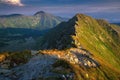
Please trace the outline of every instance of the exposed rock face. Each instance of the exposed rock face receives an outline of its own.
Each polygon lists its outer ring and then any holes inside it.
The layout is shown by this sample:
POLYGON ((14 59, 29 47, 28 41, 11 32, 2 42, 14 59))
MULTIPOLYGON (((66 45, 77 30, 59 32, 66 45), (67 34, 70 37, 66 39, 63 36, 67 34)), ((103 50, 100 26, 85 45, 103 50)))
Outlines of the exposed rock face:
POLYGON ((56 60, 57 59, 51 56, 39 54, 40 55, 35 56, 32 58, 31 59, 29 62, 19 67, 18 67, 11 69, 9 73, 4 71, 3 72, 2 71, 4 78, 6 74, 8 74, 8 78, 11 80, 15 79, 20 80, 25 80, 40 79, 38 78, 43 77, 50 76, 48 75, 53 73, 50 73, 50 69, 53 67, 51 67, 52 65, 56 60))
POLYGON ((87 68, 95 67, 99 67, 100 66, 98 62, 91 57, 93 57, 91 53, 88 51, 82 48, 71 48, 70 50, 63 52, 65 51, 61 52, 63 51, 53 51, 47 50, 49 51, 43 51, 43 54, 47 54, 56 56, 60 59, 63 59, 73 64, 77 64, 81 66, 83 66, 87 68))
POLYGON ((51 56, 43 55, 38 55, 34 57, 28 62, 28 63, 22 66, 17 68, 14 70, 16 74, 18 77, 21 76, 19 79, 20 80, 29 80, 38 78, 42 77, 46 77, 47 75, 50 76, 48 75, 53 73, 50 73, 51 67, 52 69, 51 64, 52 64, 57 60, 51 56))
POLYGON ((94 67, 98 67, 99 65, 99 63, 93 59, 91 53, 90 53, 84 49, 75 48, 71 49, 69 54, 66 56, 71 59, 67 59, 71 61, 69 62, 77 63, 82 66, 89 67, 87 68, 94 67), (72 55, 73 55, 73 56, 72 57, 72 55))

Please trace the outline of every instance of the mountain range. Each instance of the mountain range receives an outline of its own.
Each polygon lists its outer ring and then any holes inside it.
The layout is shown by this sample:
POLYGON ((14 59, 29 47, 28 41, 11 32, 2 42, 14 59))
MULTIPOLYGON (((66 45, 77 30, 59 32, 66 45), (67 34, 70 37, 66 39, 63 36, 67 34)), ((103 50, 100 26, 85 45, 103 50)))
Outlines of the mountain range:
POLYGON ((5 15, 1 15, 0 18, 0 28, 24 28, 33 29, 42 30, 46 30, 54 27, 61 22, 65 20, 66 20, 66 18, 62 18, 57 16, 51 15, 53 14, 46 13, 43 11, 38 11, 40 12, 36 12, 33 16, 26 16, 21 14, 17 14, 5 15))
MULTIPOLYGON (((27 16, 20 14, 3 15, 0 16, 0 51, 10 51, 23 50, 28 49, 28 46, 33 45, 34 45, 37 38, 38 37, 42 36, 45 33, 50 29, 54 27, 61 22, 67 20, 66 18, 62 18, 57 16, 55 16, 51 14, 47 13, 43 11, 38 11, 40 12, 36 12, 34 15, 30 16, 27 16), (31 44, 31 42, 29 43, 30 40, 26 40, 27 39, 32 39, 33 42, 31 44), (26 46, 26 41, 27 41, 27 45, 26 46), (24 45, 24 49, 23 47, 24 45), (21 42, 23 43, 20 43, 21 42)), ((31 49, 30 47, 29 49, 31 49)), ((33 50, 33 47, 32 48, 33 50)))
MULTIPOLYGON (((65 22, 62 22, 55 27, 51 29, 44 35, 38 39, 37 38, 36 50, 17 52, 5 52, 1 53, 0 58, 0 75, 0 79, 13 80, 65 80, 120 80, 120 26, 112 24, 111 24, 105 20, 100 19, 96 19, 84 14, 76 14, 74 17, 69 20, 65 22)), ((37 12, 36 16, 40 16, 37 12)), ((39 12, 43 14, 44 12, 39 12)))

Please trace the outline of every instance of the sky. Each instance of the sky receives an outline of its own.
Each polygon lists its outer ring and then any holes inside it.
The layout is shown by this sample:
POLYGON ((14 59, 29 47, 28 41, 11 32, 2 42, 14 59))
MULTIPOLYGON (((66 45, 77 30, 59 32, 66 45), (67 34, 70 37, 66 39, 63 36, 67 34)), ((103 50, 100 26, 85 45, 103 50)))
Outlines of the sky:
POLYGON ((105 19, 111 22, 120 22, 120 0, 0 0, 0 15, 4 15, 13 14, 17 13, 27 15, 32 15, 36 13, 38 11, 44 11, 48 13, 54 14, 54 15, 68 18, 72 18, 75 14, 80 13, 86 14, 95 18, 100 18, 105 19))

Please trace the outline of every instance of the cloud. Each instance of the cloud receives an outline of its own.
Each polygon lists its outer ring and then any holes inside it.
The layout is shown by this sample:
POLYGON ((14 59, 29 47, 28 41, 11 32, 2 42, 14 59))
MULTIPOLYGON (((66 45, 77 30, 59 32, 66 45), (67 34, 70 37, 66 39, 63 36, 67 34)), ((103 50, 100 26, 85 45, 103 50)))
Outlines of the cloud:
POLYGON ((0 3, 12 5, 17 6, 24 6, 21 2, 21 0, 0 0, 0 3))

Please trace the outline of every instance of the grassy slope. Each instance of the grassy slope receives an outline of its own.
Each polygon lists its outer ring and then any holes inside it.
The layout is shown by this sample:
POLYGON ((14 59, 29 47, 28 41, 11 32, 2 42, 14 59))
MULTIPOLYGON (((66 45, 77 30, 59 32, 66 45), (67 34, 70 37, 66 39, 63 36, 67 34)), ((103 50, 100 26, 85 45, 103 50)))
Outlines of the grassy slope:
POLYGON ((23 16, 25 15, 16 16, 2 17, 0 17, 0 28, 4 28, 8 27, 13 28, 25 28, 36 29, 43 30, 47 29, 52 28, 58 24, 63 20, 58 17, 54 16, 50 14, 44 13, 39 13, 39 14, 32 16, 23 16))
POLYGON ((87 69, 80 67, 76 65, 71 65, 76 74, 77 79, 75 80, 119 80, 120 76, 119 77, 120 71, 120 42, 119 31, 119 27, 115 26, 110 24, 105 21, 101 20, 97 20, 85 15, 81 14, 77 14, 77 15, 67 22, 64 22, 59 25, 53 29, 43 38, 41 46, 44 48, 49 49, 53 48, 58 49, 58 46, 60 45, 63 45, 63 49, 69 48, 68 47, 68 45, 71 44, 69 47, 73 47, 78 46, 77 47, 81 46, 93 54, 94 59, 98 61, 101 65, 99 68, 95 68, 87 69), (59 41, 59 45, 58 45, 58 43, 59 41), (66 36, 67 34, 67 38, 66 36), (73 45, 74 43, 74 46, 73 45))
MULTIPOLYGON (((34 28, 37 23, 34 23, 35 21, 34 21, 34 17, 28 17, 29 16, 5 17, 5 18, 0 18, 0 24, 1 24, 1 27, 12 27, 12 28, 15 28, 18 27, 18 28, 23 28, 23 27, 26 27, 26 28, 34 28)), ((37 22, 37 21, 36 22, 37 22)))
MULTIPOLYGON (((82 46, 88 50, 92 53, 93 53, 95 59, 100 62, 101 66, 101 70, 99 70, 105 73, 104 75, 107 76, 107 79, 116 80, 118 80, 118 78, 116 79, 114 78, 118 77, 118 74, 120 74, 120 50, 119 52, 120 48, 120 43, 119 45, 120 38, 116 33, 111 31, 112 29, 113 31, 112 27, 107 25, 109 28, 108 30, 106 27, 107 26, 100 23, 94 19, 88 16, 81 15, 77 15, 78 19, 78 21, 76 23, 75 29, 77 34, 78 42, 80 42, 82 46), (117 37, 117 41, 116 39, 117 37)), ((103 21, 102 23, 104 23, 103 21)), ((98 69, 97 71, 99 71, 98 69)))

